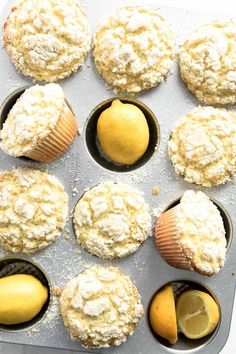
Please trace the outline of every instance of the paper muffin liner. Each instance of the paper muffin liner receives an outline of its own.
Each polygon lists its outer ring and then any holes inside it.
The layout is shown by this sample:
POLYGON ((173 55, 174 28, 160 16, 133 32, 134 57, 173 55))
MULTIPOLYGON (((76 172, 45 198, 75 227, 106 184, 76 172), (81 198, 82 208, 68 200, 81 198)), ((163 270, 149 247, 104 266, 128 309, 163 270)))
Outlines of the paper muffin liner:
POLYGON ((184 269, 193 270, 191 263, 184 252, 178 233, 176 225, 176 217, 177 205, 165 212, 158 218, 155 229, 155 238, 157 247, 163 259, 171 266, 178 268, 184 269))
POLYGON ((61 114, 57 123, 54 129, 50 133, 49 135, 42 140, 37 145, 24 155, 25 156, 34 160, 41 162, 46 162, 51 161, 56 159, 60 156, 68 149, 74 138, 78 130, 76 119, 72 112, 68 106, 65 101, 61 114))

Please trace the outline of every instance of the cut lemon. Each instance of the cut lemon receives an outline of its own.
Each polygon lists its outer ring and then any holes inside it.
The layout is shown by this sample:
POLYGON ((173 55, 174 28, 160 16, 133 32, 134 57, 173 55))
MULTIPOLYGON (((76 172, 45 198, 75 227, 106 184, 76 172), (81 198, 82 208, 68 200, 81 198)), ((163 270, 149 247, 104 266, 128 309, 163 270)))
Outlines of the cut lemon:
POLYGON ((168 340, 172 345, 176 342, 178 338, 177 333, 177 329, 176 316, 175 305, 173 289, 170 285, 166 286, 155 295, 151 303, 149 311, 149 318, 151 326, 154 332, 160 336, 168 340))
POLYGON ((219 321, 220 315, 218 306, 212 297, 207 293, 201 291, 195 290, 190 290, 181 294, 177 301, 177 305, 176 309, 178 326, 182 333, 188 338, 192 339, 196 339, 201 338, 211 333, 216 327, 219 321))

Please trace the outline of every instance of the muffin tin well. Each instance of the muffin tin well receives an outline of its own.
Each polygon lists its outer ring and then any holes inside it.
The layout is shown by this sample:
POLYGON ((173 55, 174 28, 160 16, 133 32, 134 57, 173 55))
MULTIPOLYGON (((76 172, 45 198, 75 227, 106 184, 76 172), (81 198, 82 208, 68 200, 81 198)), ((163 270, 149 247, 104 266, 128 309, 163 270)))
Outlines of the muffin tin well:
POLYGON ((178 333, 178 340, 175 344, 171 344, 166 340, 155 333, 152 328, 149 319, 149 313, 150 305, 156 293, 160 291, 164 286, 168 285, 172 286, 174 293, 175 300, 180 296, 182 292, 189 290, 199 290, 208 293, 214 299, 217 304, 220 311, 220 317, 221 315, 221 309, 219 301, 217 297, 214 293, 209 287, 198 282, 185 280, 174 280, 164 285, 154 293, 149 303, 146 314, 146 318, 150 331, 150 333, 155 340, 163 347, 169 352, 174 353, 178 352, 179 353, 185 353, 189 351, 194 352, 210 343, 217 334, 218 331, 221 324, 221 319, 213 332, 206 336, 202 338, 198 339, 189 339, 182 334, 183 333, 178 333))
POLYGON ((93 109, 88 118, 85 129, 85 139, 88 150, 92 158, 101 166, 106 169, 116 172, 129 172, 137 169, 145 165, 151 158, 158 148, 160 141, 160 129, 159 124, 153 112, 144 104, 142 102, 135 99, 119 97, 115 97, 106 100, 102 102, 93 109), (149 129, 150 137, 148 148, 142 157, 132 165, 125 165, 116 163, 106 157, 103 152, 98 141, 96 132, 97 126, 97 122, 100 115, 105 109, 109 108, 111 104, 114 99, 119 99, 123 103, 127 103, 132 104, 138 107, 143 113, 147 121, 149 129))
MULTIPOLYGON (((192 272, 171 267, 162 259, 156 248, 153 237, 148 238, 135 253, 125 258, 112 261, 101 260, 82 249, 75 239, 71 220, 67 223, 65 231, 53 244, 41 251, 26 257, 40 265, 49 275, 52 287, 63 288, 68 281, 86 268, 96 264, 116 266, 129 276, 141 295, 145 313, 140 323, 132 336, 120 346, 94 350, 83 348, 80 343, 72 340, 64 325, 58 308, 54 306, 54 296, 51 296, 51 304, 45 314, 45 320, 37 322, 37 333, 29 337, 28 327, 23 331, 18 329, 14 331, 0 328, 0 342, 24 344, 54 348, 67 349, 84 353, 92 352, 101 354, 154 353, 166 354, 172 352, 204 354, 220 352, 228 337, 235 290, 235 275, 236 259, 233 255, 236 251, 236 243, 232 233, 236 226, 234 218, 236 206, 235 185, 229 183, 210 189, 201 189, 213 199, 220 210, 228 236, 228 251, 224 268, 218 274, 208 277, 192 272), (221 307, 221 322, 217 329, 209 338, 193 343, 181 339, 174 349, 151 334, 146 315, 150 300, 157 290, 167 283, 183 283, 195 288, 201 286, 216 298, 221 307), (51 308, 57 313, 51 312, 51 308)), ((39 168, 58 177, 69 196, 69 209, 72 213, 80 196, 88 189, 104 181, 119 181, 130 184, 144 192, 144 196, 155 216, 159 215, 172 200, 182 195, 188 189, 198 190, 197 185, 191 185, 175 174, 167 153, 167 142, 174 124, 185 114, 199 104, 180 80, 177 62, 174 66, 173 73, 158 87, 141 93, 135 100, 152 112, 149 122, 153 136, 147 153, 137 163, 130 167, 115 165, 102 156, 96 144, 96 123, 99 115, 116 97, 127 102, 128 98, 116 96, 112 90, 106 86, 101 76, 97 73, 91 52, 86 62, 79 71, 59 83, 72 106, 82 134, 64 155, 53 163, 38 164, 27 159, 9 157, 0 148, 0 170, 11 170, 13 165, 39 168), (153 186, 160 190, 158 195, 152 195, 153 186), (100 106, 105 102, 107 106, 100 106)), ((199 24, 206 23, 216 18, 222 18, 222 14, 206 13, 166 7, 164 1, 160 0, 158 4, 158 11, 167 19, 174 29, 179 43, 199 24)), ((0 48, 0 65, 1 79, 0 104, 4 103, 1 110, 1 123, 17 97, 11 100, 7 107, 4 101, 16 88, 34 84, 31 80, 17 73, 10 61, 4 48, 0 48)), ((80 0, 79 4, 88 16, 92 32, 94 32, 99 21, 107 14, 112 14, 117 7, 127 5, 127 0, 110 1, 106 0, 94 1, 80 0)), ((8 0, 0 16, 2 25, 16 0, 8 0)), ((156 0, 151 0, 144 4, 144 0, 136 0, 135 4, 157 9, 156 0)), ((5 260, 5 253, 0 246, 0 259, 5 260)), ((20 258, 10 252, 9 257, 20 258)), ((2 28, 0 28, 0 39, 2 36, 2 28)), ((156 216, 152 220, 155 225, 156 216)))
MULTIPOLYGON (((16 102, 19 97, 23 94, 25 90, 29 88, 32 85, 27 85, 25 86, 15 90, 8 95, 5 99, 0 107, 0 131, 3 127, 3 125, 7 118, 9 112, 16 102)), ((19 157, 19 159, 22 159, 26 161, 29 161, 32 160, 27 157, 19 157)))
POLYGON ((43 269, 37 264, 32 261, 25 258, 19 257, 6 257, 1 259, 0 260, 0 278, 7 276, 18 274, 26 274, 31 275, 38 279, 48 290, 48 298, 46 302, 39 313, 31 320, 27 322, 19 324, 12 325, 8 325, 0 324, 0 331, 12 332, 16 332, 20 331, 25 330, 25 331, 31 329, 42 321, 46 314, 50 306, 51 298, 51 284, 49 279, 47 275, 43 269))
MULTIPOLYGON (((25 86, 24 86, 15 90, 8 95, 4 100, 0 107, 0 131, 3 127, 3 125, 7 118, 8 114, 16 102, 19 98, 25 91, 33 85, 27 85, 25 86)), ((26 156, 21 156, 17 158, 27 161, 33 161, 38 162, 40 161, 34 160, 26 156)), ((65 102, 68 107, 69 107, 70 111, 74 114, 73 110, 70 104, 66 98, 65 97, 65 102)))

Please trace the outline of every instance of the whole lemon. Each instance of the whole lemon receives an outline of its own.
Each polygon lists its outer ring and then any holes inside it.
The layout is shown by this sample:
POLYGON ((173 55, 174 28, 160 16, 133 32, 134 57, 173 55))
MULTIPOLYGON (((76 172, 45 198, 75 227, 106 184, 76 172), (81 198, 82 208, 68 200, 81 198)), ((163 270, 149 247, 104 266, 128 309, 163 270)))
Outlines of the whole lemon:
POLYGON ((29 321, 37 315, 47 300, 48 296, 48 291, 46 287, 36 278, 30 275, 24 274, 17 274, 15 275, 7 276, 0 279, 0 323, 8 325, 17 324, 29 321))
POLYGON ((146 151, 149 143, 149 128, 145 117, 141 110, 136 105, 124 103, 117 99, 112 102, 111 106, 102 112, 97 123, 97 134, 100 145, 105 154, 108 157, 115 162, 122 164, 130 165, 136 162, 140 158, 141 158, 146 151))

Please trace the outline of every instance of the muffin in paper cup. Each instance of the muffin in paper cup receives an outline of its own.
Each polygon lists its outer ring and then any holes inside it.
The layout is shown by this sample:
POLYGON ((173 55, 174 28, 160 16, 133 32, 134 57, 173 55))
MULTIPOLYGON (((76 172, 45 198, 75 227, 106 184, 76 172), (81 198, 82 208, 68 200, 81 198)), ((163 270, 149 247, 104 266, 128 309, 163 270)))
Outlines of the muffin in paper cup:
POLYGON ((80 7, 77 0, 48 0, 44 1, 34 0, 15 0, 7 18, 3 26, 3 44, 10 59, 19 73, 38 81, 51 82, 56 82, 64 79, 75 73, 84 62, 90 49, 91 39, 89 22, 87 16, 80 7))
POLYGON ((190 190, 185 192, 178 204, 165 211, 157 220, 155 230, 155 238, 157 247, 163 259, 171 266, 182 269, 193 270, 201 274, 209 276, 219 272, 224 265, 227 247, 225 224, 218 206, 207 195, 200 191, 192 191, 190 190))
POLYGON ((138 290, 129 277, 116 267, 106 267, 99 265, 95 265, 81 272, 66 284, 60 296, 60 308, 63 321, 70 333, 72 339, 80 342, 84 348, 96 349, 107 348, 111 346, 118 346, 125 342, 135 331, 144 313, 141 297, 138 290))
POLYGON ((69 147, 74 139, 78 130, 76 119, 65 101, 64 106, 59 119, 55 127, 47 137, 43 139, 40 143, 27 153, 24 155, 27 157, 37 161, 44 162, 51 161, 56 159, 62 155, 69 147))
POLYGON ((37 85, 20 89, 12 93, 4 102, 1 108, 0 115, 1 125, 0 138, 1 140, 0 145, 4 152, 12 156, 19 157, 27 157, 40 162, 46 162, 54 160, 61 156, 69 147, 78 131, 76 119, 68 103, 65 98, 63 91, 58 84, 48 84, 44 86, 37 85))
POLYGON ((176 226, 176 217, 177 205, 162 214, 158 219, 156 225, 155 232, 155 236, 156 244, 163 259, 170 265, 176 268, 179 268, 193 270, 191 263, 188 259, 184 252, 178 233, 176 226))

